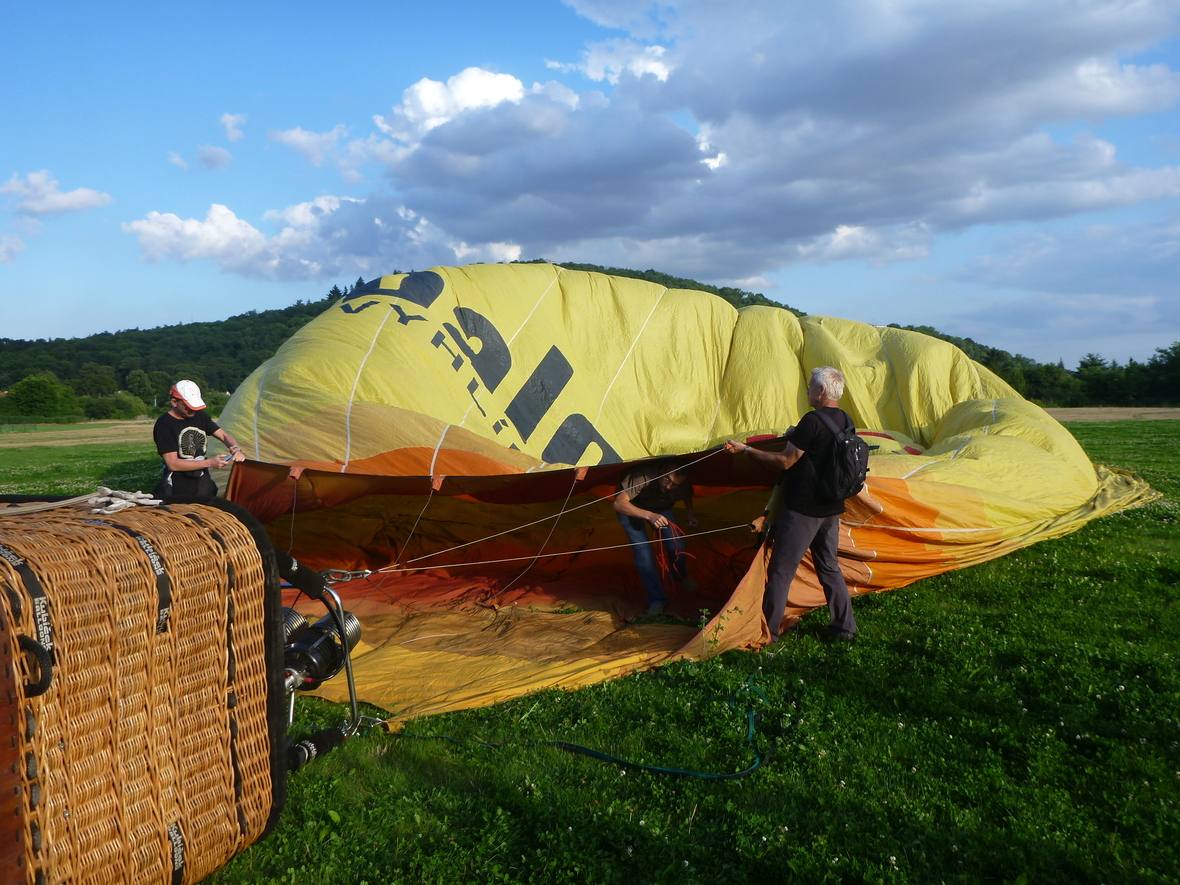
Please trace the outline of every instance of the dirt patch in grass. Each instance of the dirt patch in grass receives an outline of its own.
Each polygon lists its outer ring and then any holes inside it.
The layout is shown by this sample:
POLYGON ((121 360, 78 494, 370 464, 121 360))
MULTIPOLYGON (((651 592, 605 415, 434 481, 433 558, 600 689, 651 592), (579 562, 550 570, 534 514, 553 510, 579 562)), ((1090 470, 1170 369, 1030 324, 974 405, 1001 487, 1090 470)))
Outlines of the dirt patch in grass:
POLYGON ((1074 408, 1050 408, 1046 410, 1051 416, 1060 421, 1075 422, 1101 422, 1135 420, 1169 420, 1180 419, 1180 408, 1172 407, 1078 407, 1074 408))
POLYGON ((131 421, 88 422, 76 424, 58 425, 46 424, 29 426, 19 425, 8 425, 0 429, 0 449, 48 446, 74 446, 109 443, 143 443, 145 447, 154 452, 152 437, 154 418, 131 421))

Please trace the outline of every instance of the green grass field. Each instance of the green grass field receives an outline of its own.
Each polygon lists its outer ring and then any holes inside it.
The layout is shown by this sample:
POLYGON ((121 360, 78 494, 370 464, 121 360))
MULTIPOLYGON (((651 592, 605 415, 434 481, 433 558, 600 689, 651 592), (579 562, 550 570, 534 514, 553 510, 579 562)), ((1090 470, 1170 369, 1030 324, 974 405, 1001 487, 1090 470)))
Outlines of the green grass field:
MULTIPOLYGON (((768 652, 727 654, 706 662, 675 665, 575 692, 549 691, 490 708, 412 721, 400 737, 371 732, 292 776, 288 803, 276 831, 211 879, 218 883, 553 882, 1000 881, 1023 882, 1177 882, 1180 855, 1180 420, 1068 425, 1096 461, 1135 470, 1164 495, 1164 499, 996 561, 855 601, 861 639, 847 647, 820 643, 825 611, 805 617, 800 635, 768 652), (765 764, 747 777, 716 781, 651 774, 560 751, 552 741, 569 741, 649 765, 721 773, 741 771, 761 755, 765 764)), ((158 462, 147 446, 1 450, 0 493, 78 493, 103 484, 154 483, 158 462)), ((341 707, 301 699, 296 726, 302 732, 342 718, 341 707)))

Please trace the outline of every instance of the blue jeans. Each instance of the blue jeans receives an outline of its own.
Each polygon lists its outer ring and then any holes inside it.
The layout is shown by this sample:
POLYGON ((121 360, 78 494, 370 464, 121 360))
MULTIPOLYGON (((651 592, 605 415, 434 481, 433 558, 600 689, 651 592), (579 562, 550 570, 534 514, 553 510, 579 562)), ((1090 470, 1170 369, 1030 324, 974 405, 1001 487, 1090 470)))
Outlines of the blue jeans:
MULTIPOLYGON (((649 603, 663 603, 667 601, 653 547, 648 534, 648 522, 642 519, 616 513, 617 518, 632 546, 635 566, 645 589, 649 603)), ((665 551, 672 564, 672 574, 677 581, 683 580, 687 574, 687 557, 685 553, 685 543, 683 537, 674 537, 670 529, 664 528, 657 530, 665 551)), ((672 522, 672 511, 659 511, 662 516, 672 522)))

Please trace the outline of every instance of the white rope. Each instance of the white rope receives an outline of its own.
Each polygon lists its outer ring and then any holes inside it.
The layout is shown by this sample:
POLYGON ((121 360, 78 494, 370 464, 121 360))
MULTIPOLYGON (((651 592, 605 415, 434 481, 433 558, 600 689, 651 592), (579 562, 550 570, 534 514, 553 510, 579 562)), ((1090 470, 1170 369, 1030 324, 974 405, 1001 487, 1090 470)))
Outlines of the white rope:
POLYGON ((405 542, 402 544, 395 557, 395 561, 400 561, 402 553, 406 550, 413 536, 420 521, 431 501, 434 493, 434 486, 432 482, 426 502, 417 517, 405 542))
MULTIPOLYGON (((487 541, 537 525, 550 520, 558 519, 565 513, 572 512, 615 497, 619 491, 614 491, 607 495, 599 497, 573 507, 506 530, 411 559, 408 564, 435 557, 469 546, 487 541)), ((664 474, 653 478, 654 481, 690 467, 713 456, 721 453, 724 449, 718 449, 685 464, 676 466, 664 474)))
MULTIPOLYGON (((434 449, 428 471, 428 476, 433 477, 438 455, 444 440, 452 424, 447 424, 444 428, 442 433, 434 449)), ((465 415, 464 420, 467 419, 465 415)))
POLYGON ((719 396, 716 403, 713 415, 709 427, 708 436, 702 441, 702 445, 707 445, 713 438, 714 431, 718 420, 719 419, 722 401, 721 397, 719 396))
POLYGON ((346 444, 343 462, 339 472, 345 473, 349 464, 351 451, 351 413, 357 388, 365 366, 375 347, 378 339, 385 325, 393 312, 391 305, 375 332, 365 355, 359 364, 350 393, 345 415, 345 424, 346 444))
MULTIPOLYGON (((540 306, 540 302, 544 301, 550 290, 557 281, 557 278, 564 273, 564 268, 557 268, 557 272, 549 282, 549 286, 546 286, 544 291, 538 296, 536 301, 532 303, 532 308, 516 328, 516 332, 512 333, 506 343, 511 344, 521 332, 540 306)), ((470 417, 472 408, 476 407, 476 402, 472 400, 471 405, 467 407, 467 411, 463 413, 463 418, 459 419, 459 424, 455 425, 449 424, 442 428, 442 432, 439 436, 439 440, 434 445, 434 451, 431 455, 431 465, 428 473, 432 478, 434 475, 434 465, 438 463, 439 453, 442 449, 442 443, 446 438, 446 434, 451 431, 451 427, 457 426, 462 427, 466 424, 468 416, 470 417)), ((426 498, 426 504, 422 505, 422 509, 418 512, 418 519, 415 519, 408 536, 398 552, 398 559, 401 560, 401 553, 405 552, 414 536, 414 532, 418 532, 418 523, 421 522, 422 514, 426 513, 426 507, 431 506, 431 498, 434 497, 434 486, 432 482, 431 487, 431 492, 426 498)), ((569 496, 566 496, 565 500, 569 500, 569 496)), ((572 492, 572 485, 570 489, 572 492)))
MULTIPOLYGON (((625 548, 647 544, 663 543, 663 538, 640 542, 611 545, 589 548, 583 548, 555 553, 543 553, 496 559, 471 561, 428 566, 396 568, 392 566, 379 569, 374 573, 401 573, 454 568, 478 565, 486 565, 520 561, 532 559, 579 555, 584 553, 597 552, 625 548)), ((749 523, 742 523, 727 527, 682 535, 684 539, 740 529, 748 529, 749 523)))
MULTIPOLYGON (((557 271, 553 279, 537 299, 529 312, 506 341, 506 345, 511 345, 538 309, 565 269, 555 265, 557 271)), ((457 425, 447 423, 436 445, 432 459, 430 472, 433 474, 434 463, 445 437, 452 426, 463 427, 476 404, 473 397, 473 402, 469 405, 457 425)))
POLYGON ((293 495, 289 529, 289 544, 286 552, 289 556, 293 548, 294 536, 294 528, 296 513, 298 482, 298 477, 292 477, 293 481, 293 495))
POLYGON ((506 585, 497 591, 497 594, 506 592, 529 571, 540 557, 556 529, 560 516, 566 512, 565 508, 577 482, 578 471, 574 471, 574 477, 558 515, 554 520, 546 537, 540 546, 536 555, 522 571, 506 585))
POLYGON ((651 319, 668 291, 668 289, 664 288, 639 330, 610 382, 605 390, 593 423, 596 427, 600 419, 607 399, 614 385, 647 327, 651 319))
POLYGON ((558 280, 561 274, 565 272, 565 268, 554 264, 556 271, 553 279, 541 294, 535 302, 532 308, 516 329, 508 339, 506 343, 510 345, 520 333, 528 322, 532 317, 558 280))
POLYGON ((94 492, 55 501, 33 501, 21 504, 7 505, 0 505, 0 515, 22 515, 84 504, 90 506, 92 513, 111 514, 137 506, 155 506, 160 504, 161 500, 141 491, 130 492, 111 489, 100 485, 94 492))

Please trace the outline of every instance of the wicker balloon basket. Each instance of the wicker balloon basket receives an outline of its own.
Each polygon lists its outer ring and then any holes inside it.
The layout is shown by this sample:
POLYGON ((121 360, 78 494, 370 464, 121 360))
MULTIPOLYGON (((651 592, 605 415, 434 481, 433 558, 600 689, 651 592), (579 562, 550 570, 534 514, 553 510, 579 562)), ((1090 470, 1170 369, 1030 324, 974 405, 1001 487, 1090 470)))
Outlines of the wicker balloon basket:
POLYGON ((281 680, 282 630, 274 555, 243 521, 219 506, 177 504, 165 507, 139 507, 108 515, 93 514, 85 506, 63 506, 41 512, 8 515, 0 505, 0 882, 196 882, 264 835, 281 809, 285 788, 285 721, 281 680))

